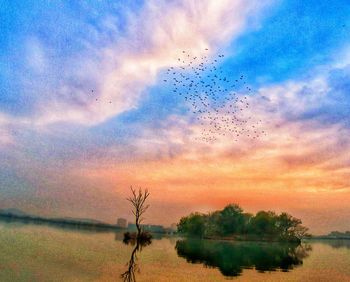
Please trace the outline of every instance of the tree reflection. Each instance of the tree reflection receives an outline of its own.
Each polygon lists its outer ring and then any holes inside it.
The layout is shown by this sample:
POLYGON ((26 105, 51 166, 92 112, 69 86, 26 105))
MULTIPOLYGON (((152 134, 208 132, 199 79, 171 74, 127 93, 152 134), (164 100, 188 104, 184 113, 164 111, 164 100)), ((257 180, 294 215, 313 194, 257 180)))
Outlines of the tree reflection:
POLYGON ((135 272, 140 270, 139 269, 137 263, 137 253, 142 251, 143 247, 145 247, 151 244, 152 242, 151 238, 146 236, 147 237, 138 236, 134 237, 131 233, 130 236, 126 236, 127 232, 124 236, 123 242, 124 244, 134 246, 133 250, 131 254, 130 259, 127 263, 127 269, 122 275, 121 273, 121 278, 126 282, 134 282, 136 281, 135 272))
POLYGON ((322 240, 316 241, 330 246, 336 249, 343 248, 350 249, 350 240, 344 239, 330 239, 328 240, 322 240))
POLYGON ((311 250, 311 245, 306 245, 288 244, 247 242, 229 242, 187 239, 177 241, 176 246, 177 254, 181 257, 186 258, 187 262, 194 263, 201 263, 208 267, 218 268, 224 276, 238 276, 242 273, 243 269, 250 268, 254 268, 259 272, 280 270, 286 272, 303 263, 303 259, 308 256, 308 254, 311 250))

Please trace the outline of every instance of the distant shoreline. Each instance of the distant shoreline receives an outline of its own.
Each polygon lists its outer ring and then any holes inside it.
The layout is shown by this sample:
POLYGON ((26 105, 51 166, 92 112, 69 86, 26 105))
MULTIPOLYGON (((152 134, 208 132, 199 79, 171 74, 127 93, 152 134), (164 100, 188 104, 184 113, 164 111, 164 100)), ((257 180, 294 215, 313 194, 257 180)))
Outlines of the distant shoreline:
MULTIPOLYGON (((210 236, 206 236, 202 238, 188 236, 184 236, 184 238, 191 238, 207 240, 224 241, 248 242, 261 242, 270 243, 274 242, 279 243, 299 243, 299 241, 287 240, 281 240, 274 238, 262 237, 258 238, 253 236, 240 236, 230 237, 210 236)), ((312 236, 313 235, 299 239, 302 241, 305 240, 350 240, 350 237, 338 237, 323 235, 318 235, 312 236)))
MULTIPOLYGON (((0 210, 0 221, 5 222, 10 222, 15 221, 25 223, 30 223, 38 225, 46 224, 46 225, 64 228, 79 229, 89 230, 93 231, 110 232, 135 231, 136 227, 134 225, 136 224, 129 224, 128 227, 119 227, 121 226, 106 223, 91 219, 61 218, 50 218, 42 217, 24 213, 18 210, 17 209, 17 213, 12 211, 0 210)), ((145 230, 153 234, 164 234, 171 235, 174 233, 167 230, 168 229, 157 225, 142 225, 145 230)))
MULTIPOLYGON (((3 213, 0 212, 0 222, 10 222, 14 221, 19 222, 36 224, 37 225, 45 224, 57 227, 70 227, 76 229, 82 229, 94 231, 118 232, 122 231, 126 231, 129 229, 119 227, 115 225, 104 223, 92 223, 80 221, 79 220, 54 218, 47 218, 28 215, 19 215, 3 213)), ((201 238, 182 236, 181 237, 189 239, 209 240, 218 241, 245 242, 251 242, 274 243, 297 243, 292 241, 287 241, 273 240, 265 238, 256 239, 250 238, 242 238, 220 237, 207 237, 201 238)), ((313 236, 307 237, 300 239, 303 240, 350 240, 350 237, 339 237, 323 235, 317 235, 313 236)), ((169 235, 168 233, 163 235, 169 235)))
POLYGON ((51 218, 47 218, 35 216, 27 215, 17 215, 9 213, 0 213, 0 220, 3 221, 13 221, 13 220, 17 221, 28 222, 36 224, 46 224, 58 226, 68 226, 78 228, 95 229, 119 231, 124 229, 115 225, 104 223, 99 223, 87 222, 71 219, 51 218))
POLYGON ((306 238, 303 239, 306 240, 311 240, 309 239, 314 240, 350 240, 350 237, 339 237, 329 236, 329 237, 326 235, 322 235, 318 236, 314 236, 306 238))

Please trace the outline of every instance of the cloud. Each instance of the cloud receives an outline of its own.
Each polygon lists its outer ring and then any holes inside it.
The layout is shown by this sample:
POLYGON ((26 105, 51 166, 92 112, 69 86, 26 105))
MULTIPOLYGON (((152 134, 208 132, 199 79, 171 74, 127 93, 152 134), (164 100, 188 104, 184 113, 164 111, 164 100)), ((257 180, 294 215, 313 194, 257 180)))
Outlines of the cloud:
POLYGON ((313 192, 322 191, 349 191, 350 157, 345 152, 350 151, 350 128, 345 116, 332 120, 332 111, 342 111, 337 105, 345 102, 336 100, 340 97, 336 85, 343 80, 333 80, 334 68, 307 79, 293 80, 260 88, 255 95, 248 97, 250 108, 241 114, 253 117, 250 124, 255 124, 255 120, 263 120, 259 128, 267 133, 256 140, 241 135, 236 142, 229 131, 225 136, 217 135, 218 140, 210 144, 196 139, 207 126, 194 122, 192 116, 169 115, 167 119, 157 124, 157 128, 147 127, 128 145, 119 146, 118 144, 97 149, 104 152, 100 154, 101 158, 92 159, 87 164, 87 174, 99 175, 109 178, 113 173, 118 176, 119 181, 133 179, 137 182, 151 185, 153 179, 153 184, 170 186, 183 185, 195 187, 200 186, 205 187, 211 183, 220 183, 223 190, 235 187, 242 189, 257 187, 265 189, 313 192), (142 171, 141 175, 135 172, 142 171), (103 156, 108 156, 105 160, 103 156))
MULTIPOLYGON (((78 159, 79 169, 75 170, 75 174, 125 194, 130 183, 144 187, 150 187, 154 205, 182 206, 172 213, 175 218, 187 213, 184 208, 190 206, 192 211, 198 209, 204 212, 222 207, 229 202, 237 202, 250 211, 256 211, 260 209, 284 210, 302 218, 307 226, 311 227, 314 232, 324 232, 329 228, 342 228, 341 224, 335 223, 325 226, 320 218, 320 214, 330 213, 345 220, 350 211, 343 200, 349 197, 350 157, 350 131, 349 124, 340 119, 325 122, 324 116, 309 113, 322 112, 336 101, 335 88, 332 69, 307 79, 293 80, 260 88, 255 95, 249 98, 250 110, 254 117, 263 121, 261 127, 267 132, 267 136, 254 140, 242 136, 236 143, 228 136, 220 136, 212 145, 195 139, 205 127, 194 122, 191 116, 170 115, 155 128, 147 127, 127 146, 122 147, 115 143, 112 147, 99 148, 101 158, 88 159, 83 165, 78 159), (325 213, 324 206, 328 208, 325 213)), ((167 221, 155 213, 152 217, 161 222, 167 221)))
MULTIPOLYGON (((198 55, 202 54, 207 46, 213 54, 221 46, 236 38, 246 29, 248 18, 257 17, 257 13, 271 1, 251 1, 247 2, 242 0, 232 1, 189 1, 147 1, 142 10, 129 15, 127 22, 127 33, 122 36, 116 31, 114 42, 110 42, 104 46, 94 46, 90 44, 87 52, 75 57, 68 57, 69 61, 62 64, 63 79, 55 85, 39 90, 46 98, 39 102, 36 108, 35 121, 36 125, 42 125, 60 122, 69 122, 90 125, 98 124, 126 111, 136 108, 140 102, 145 88, 156 83, 157 74, 164 68, 176 65, 176 59, 182 50, 198 55)), ((38 44, 31 44, 32 58, 39 56, 39 60, 34 60, 41 66, 44 60, 38 44)), ((103 21, 104 26, 107 22, 109 27, 114 24, 109 15, 103 21)), ((97 28, 94 33, 99 37, 97 28)))
MULTIPOLYGON (((195 140, 206 127, 194 122, 193 116, 171 114, 165 119, 154 124, 133 124, 137 129, 137 133, 121 142, 98 142, 99 135, 89 144, 84 143, 84 133, 79 134, 78 140, 71 140, 72 150, 67 150, 71 137, 63 138, 56 136, 57 140, 52 144, 52 139, 47 140, 51 145, 45 145, 47 154, 51 146, 59 153, 49 155, 58 158, 63 154, 66 164, 73 170, 78 167, 78 174, 113 179, 117 176, 116 181, 127 184, 132 178, 136 183, 145 183, 150 186, 165 185, 170 189, 178 185, 182 186, 203 187, 216 183, 218 189, 251 189, 256 186, 263 190, 320 191, 345 191, 350 188, 347 180, 350 173, 349 165, 350 159, 346 152, 350 150, 349 125, 344 114, 335 119, 331 118, 334 110, 339 115, 341 111, 347 111, 338 106, 347 100, 339 100, 340 95, 345 95, 343 86, 339 87, 348 75, 347 66, 341 68, 333 66, 314 73, 312 77, 287 81, 277 84, 264 86, 257 90, 256 94, 249 97, 250 108, 242 114, 253 117, 252 123, 262 119, 261 129, 268 134, 256 140, 242 136, 235 141, 230 134, 219 136, 217 141, 212 144, 195 140), (63 140, 64 145, 58 144, 63 140)), ((70 107, 65 113, 70 110, 75 114, 79 112, 70 107)), ((92 112, 91 124, 96 116, 92 112)), ((45 155, 39 145, 41 157, 45 155)))
POLYGON ((0 137, 1 135, 0 142, 0 148, 8 147, 9 146, 14 144, 15 143, 15 139, 12 132, 11 127, 11 122, 12 124, 11 118, 5 115, 0 113, 0 137))
POLYGON ((42 73, 46 70, 47 66, 47 60, 44 48, 42 44, 38 38, 32 37, 27 40, 26 47, 27 51, 26 62, 29 67, 35 72, 42 73))

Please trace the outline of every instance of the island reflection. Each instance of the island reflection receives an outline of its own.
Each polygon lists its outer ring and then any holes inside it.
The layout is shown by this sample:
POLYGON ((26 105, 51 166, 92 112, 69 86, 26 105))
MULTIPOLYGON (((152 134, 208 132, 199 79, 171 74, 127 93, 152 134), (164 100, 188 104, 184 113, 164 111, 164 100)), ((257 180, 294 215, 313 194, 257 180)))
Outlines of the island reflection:
POLYGON ((201 263, 207 267, 218 268, 223 275, 228 277, 232 277, 241 275, 243 269, 251 269, 255 268, 258 272, 273 271, 280 270, 286 272, 303 263, 303 259, 306 258, 311 250, 311 246, 304 244, 300 245, 296 244, 267 243, 249 242, 229 242, 191 239, 186 239, 177 241, 175 246, 178 256, 185 258, 189 263, 201 263))

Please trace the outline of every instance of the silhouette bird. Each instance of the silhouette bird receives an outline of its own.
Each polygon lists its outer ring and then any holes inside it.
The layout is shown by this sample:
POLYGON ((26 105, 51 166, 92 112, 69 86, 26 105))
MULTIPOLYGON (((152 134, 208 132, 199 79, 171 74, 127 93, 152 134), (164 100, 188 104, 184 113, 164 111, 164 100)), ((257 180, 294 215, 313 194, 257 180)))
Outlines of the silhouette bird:
MULTIPOLYGON (((210 59, 206 56, 199 57, 191 55, 190 52, 183 50, 184 57, 176 59, 183 64, 177 68, 171 67, 167 71, 168 78, 164 79, 163 82, 173 81, 173 93, 183 97, 189 108, 191 113, 203 128, 199 136, 194 139, 208 143, 212 143, 218 140, 219 136, 227 137, 236 142, 242 137, 255 140, 262 136, 266 136, 266 131, 259 130, 258 127, 263 121, 254 122, 251 115, 250 104, 246 95, 244 95, 245 91, 249 93, 253 89, 247 83, 243 74, 240 74, 238 78, 223 72, 220 66, 220 60, 224 59, 224 54, 219 54, 216 58, 210 59), (255 129, 250 131, 249 127, 255 129), (254 127, 250 126, 253 122, 254 127)), ((204 49, 208 52, 208 47, 204 49)))

